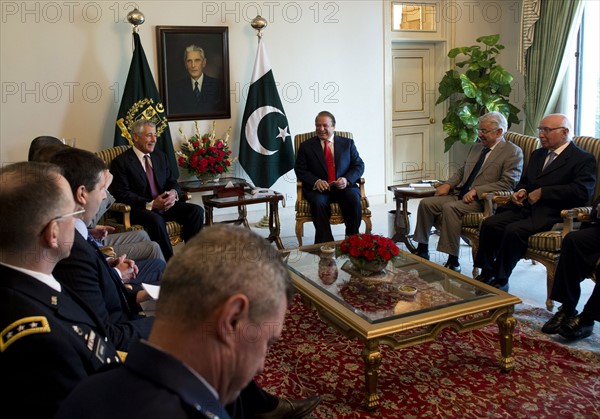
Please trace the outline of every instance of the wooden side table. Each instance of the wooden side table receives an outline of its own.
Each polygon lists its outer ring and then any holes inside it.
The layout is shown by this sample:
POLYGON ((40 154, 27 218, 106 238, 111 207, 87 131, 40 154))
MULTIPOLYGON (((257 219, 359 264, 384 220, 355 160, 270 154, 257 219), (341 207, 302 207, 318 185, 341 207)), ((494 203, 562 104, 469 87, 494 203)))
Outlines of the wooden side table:
POLYGON ((410 187, 409 184, 403 184, 401 185, 394 185, 388 186, 388 190, 394 193, 394 199, 396 202, 396 211, 394 223, 394 234, 391 239, 395 242, 403 242, 411 253, 416 253, 416 248, 411 239, 410 230, 410 224, 408 208, 408 201, 412 198, 423 198, 433 196, 436 190, 434 187, 410 187))
POLYGON ((206 212, 206 225, 214 225, 213 216, 214 209, 238 207, 238 218, 233 220, 223 221, 228 223, 243 224, 247 228, 249 228, 246 215, 247 215, 246 206, 256 204, 267 203, 269 210, 269 235, 268 240, 275 243, 278 249, 284 249, 280 236, 280 223, 278 211, 279 202, 284 200, 284 195, 277 193, 266 195, 254 195, 246 193, 240 196, 231 196, 219 197, 216 195, 206 196, 203 200, 206 212))

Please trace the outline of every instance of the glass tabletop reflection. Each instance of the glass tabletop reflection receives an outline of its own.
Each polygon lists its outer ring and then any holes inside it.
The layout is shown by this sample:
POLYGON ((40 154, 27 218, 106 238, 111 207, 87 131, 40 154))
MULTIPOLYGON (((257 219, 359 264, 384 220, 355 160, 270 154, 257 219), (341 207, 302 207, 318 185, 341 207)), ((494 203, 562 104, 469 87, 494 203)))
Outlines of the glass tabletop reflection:
POLYGON ((335 253, 325 253, 320 251, 319 246, 308 246, 303 248, 286 251, 283 255, 289 269, 301 278, 313 285, 369 322, 377 323, 413 315, 494 296, 495 294, 467 281, 460 275, 434 264, 421 262, 415 257, 405 252, 401 252, 400 257, 388 264, 384 271, 371 275, 366 275, 358 269, 345 257, 336 257, 335 253))

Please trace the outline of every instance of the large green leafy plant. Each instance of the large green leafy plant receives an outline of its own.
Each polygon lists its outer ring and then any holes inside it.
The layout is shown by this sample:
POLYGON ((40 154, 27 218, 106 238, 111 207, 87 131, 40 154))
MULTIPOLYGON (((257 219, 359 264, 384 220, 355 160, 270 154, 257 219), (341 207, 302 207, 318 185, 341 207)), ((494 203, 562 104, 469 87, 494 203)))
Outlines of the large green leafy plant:
POLYGON ((440 95, 436 101, 437 105, 449 100, 448 112, 443 121, 443 129, 447 136, 444 140, 446 153, 455 142, 472 143, 477 139, 477 129, 478 117, 488 112, 495 111, 502 113, 507 119, 509 128, 513 122, 517 125, 520 121, 518 117, 520 110, 509 102, 508 97, 511 92, 512 75, 496 62, 496 57, 505 46, 498 44, 499 34, 476 38, 477 42, 484 45, 454 48, 447 53, 449 58, 454 59, 460 55, 466 56, 465 60, 456 62, 455 67, 466 70, 461 73, 456 69, 452 69, 446 72, 438 88, 440 95))

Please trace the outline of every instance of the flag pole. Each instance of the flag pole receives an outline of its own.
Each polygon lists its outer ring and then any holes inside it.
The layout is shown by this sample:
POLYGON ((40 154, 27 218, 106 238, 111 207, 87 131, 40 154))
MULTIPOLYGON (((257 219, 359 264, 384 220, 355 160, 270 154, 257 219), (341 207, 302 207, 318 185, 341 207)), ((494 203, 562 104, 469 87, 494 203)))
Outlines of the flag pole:
MULTIPOLYGON (((259 42, 262 37, 262 30, 267 26, 267 22, 264 18, 258 15, 250 22, 252 28, 256 30, 256 34, 259 42)), ((268 228, 270 224, 269 223, 269 212, 268 203, 265 203, 265 214, 262 218, 256 225, 256 227, 261 228, 268 228)))

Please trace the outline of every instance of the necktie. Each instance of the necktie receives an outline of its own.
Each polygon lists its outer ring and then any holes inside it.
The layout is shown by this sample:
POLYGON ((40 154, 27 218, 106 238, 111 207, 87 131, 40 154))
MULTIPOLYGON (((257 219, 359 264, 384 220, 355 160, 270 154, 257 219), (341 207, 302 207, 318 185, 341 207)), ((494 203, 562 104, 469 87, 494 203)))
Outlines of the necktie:
POLYGON ((199 101, 200 97, 200 91, 198 81, 195 81, 195 86, 193 90, 194 95, 196 99, 196 101, 199 101))
POLYGON ((479 158, 465 183, 462 187, 458 196, 461 201, 465 194, 469 191, 474 179, 480 170, 485 160, 487 153, 491 151, 489 148, 483 148, 479 158))
POLYGON ((542 171, 544 171, 552 162, 555 158, 556 157, 556 153, 554 151, 550 151, 548 154, 548 157, 546 162, 543 167, 542 171))
POLYGON ((329 140, 324 140, 324 152, 326 164, 327 165, 328 183, 330 183, 336 180, 335 166, 333 154, 331 150, 329 140))
POLYGON ((152 199, 157 198, 155 197, 159 195, 158 189, 151 164, 150 163, 150 156, 148 155, 144 155, 146 174, 151 189, 152 199))
POLYGON ((106 255, 103 254, 100 249, 97 242, 93 238, 91 235, 88 235, 86 241, 92 245, 95 251, 97 256, 101 259, 107 267, 111 277, 114 281, 119 291, 119 295, 124 308, 128 311, 131 311, 127 298, 123 289, 123 285, 122 281, 116 272, 114 272, 114 268, 109 265, 106 259, 106 255), (118 282, 116 281, 118 278, 118 282))
POLYGON ((99 248, 99 245, 97 241, 90 235, 88 235, 87 239, 88 243, 89 243, 97 249, 99 248))

